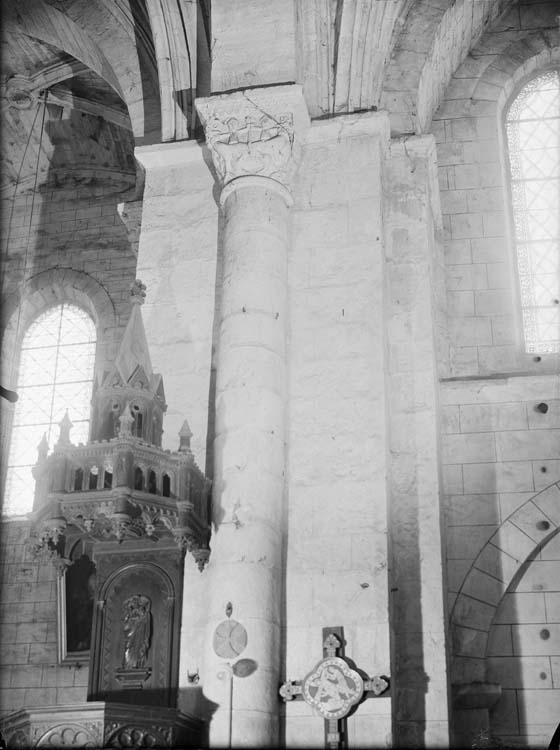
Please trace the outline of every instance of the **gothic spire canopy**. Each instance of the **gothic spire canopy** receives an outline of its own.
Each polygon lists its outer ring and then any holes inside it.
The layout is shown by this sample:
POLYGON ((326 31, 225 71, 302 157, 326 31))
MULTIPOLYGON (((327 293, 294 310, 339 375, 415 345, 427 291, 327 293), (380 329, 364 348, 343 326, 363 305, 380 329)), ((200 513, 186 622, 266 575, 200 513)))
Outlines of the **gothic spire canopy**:
POLYGON ((73 445, 70 435, 72 424, 67 412, 60 424, 60 437, 50 456, 42 443, 39 447, 39 460, 34 469, 36 484, 34 508, 39 551, 64 562, 63 551, 68 528, 74 535, 85 534, 98 541, 146 543, 150 549, 155 541, 173 542, 182 550, 191 552, 201 570, 209 558, 209 502, 210 483, 199 468, 190 449, 191 430, 186 419, 179 434, 179 446, 177 452, 162 449, 163 418, 166 407, 161 376, 153 372, 140 308, 145 296, 145 286, 137 279, 131 289, 131 312, 114 365, 95 392, 93 399, 91 438, 87 444, 73 445))
POLYGON ((146 287, 140 280, 136 280, 132 286, 130 301, 132 305, 132 310, 120 345, 115 364, 124 384, 129 382, 134 373, 141 367, 149 381, 153 379, 153 373, 142 316, 140 308, 144 301, 146 294, 146 287))

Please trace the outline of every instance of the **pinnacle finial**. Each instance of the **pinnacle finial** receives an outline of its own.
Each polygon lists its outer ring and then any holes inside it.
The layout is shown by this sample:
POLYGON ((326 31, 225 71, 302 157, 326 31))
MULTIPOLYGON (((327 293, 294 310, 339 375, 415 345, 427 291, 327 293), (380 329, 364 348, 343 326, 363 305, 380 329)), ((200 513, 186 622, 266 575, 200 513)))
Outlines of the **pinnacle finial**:
POLYGON ((132 304, 136 304, 141 305, 144 303, 146 295, 146 285, 141 282, 143 281, 136 279, 131 286, 130 300, 132 304))
POLYGON ((179 437, 180 441, 178 451, 181 452, 188 453, 191 451, 190 442, 191 438, 193 435, 187 420, 185 419, 181 428, 179 432, 179 437))
POLYGON ((64 416, 60 422, 59 425, 60 430, 57 445, 70 445, 70 431, 73 425, 69 417, 68 410, 66 410, 64 416))
POLYGON ((43 435, 41 440, 37 447, 38 455, 38 462, 45 460, 47 456, 49 448, 46 432, 43 435))

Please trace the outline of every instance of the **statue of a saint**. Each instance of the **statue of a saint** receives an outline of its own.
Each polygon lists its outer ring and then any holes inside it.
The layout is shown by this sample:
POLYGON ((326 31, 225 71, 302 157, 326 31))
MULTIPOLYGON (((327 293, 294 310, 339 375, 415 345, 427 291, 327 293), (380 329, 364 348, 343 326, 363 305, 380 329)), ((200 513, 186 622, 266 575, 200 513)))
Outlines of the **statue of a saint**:
POLYGON ((128 669, 141 669, 145 667, 148 650, 150 645, 151 631, 151 603, 149 598, 143 595, 137 594, 127 598, 123 604, 122 616, 124 639, 124 649, 123 668, 128 669))

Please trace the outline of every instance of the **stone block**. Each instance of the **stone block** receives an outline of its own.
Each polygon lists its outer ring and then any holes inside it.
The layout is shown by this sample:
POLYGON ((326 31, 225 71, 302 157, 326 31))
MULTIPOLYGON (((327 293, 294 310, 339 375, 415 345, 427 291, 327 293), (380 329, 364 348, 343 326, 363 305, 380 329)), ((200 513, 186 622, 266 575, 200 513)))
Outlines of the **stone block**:
POLYGON ((470 117, 463 117, 451 120, 451 139, 455 141, 475 141, 480 135, 477 130, 477 119, 470 117))
POLYGON ((560 488, 556 485, 552 485, 551 487, 541 492, 533 498, 533 501, 540 510, 558 526, 560 526, 560 488))
POLYGON ((474 291, 447 291, 447 300, 449 315, 458 317, 474 315, 474 291))
POLYGON ((86 701, 87 691, 82 687, 63 687, 56 689, 56 703, 59 705, 84 703, 86 701))
POLYGON ((463 318, 451 318, 449 321, 449 334, 456 347, 462 347, 479 346, 492 343, 492 330, 489 321, 484 318, 479 318, 472 316, 468 316, 463 318))
POLYGON ((448 190, 453 189, 453 185, 449 182, 449 168, 445 166, 443 167, 438 167, 438 183, 440 191, 444 191, 448 190))
MULTIPOLYGON (((30 602, 21 602, 16 601, 0 608, 0 622, 7 622, 16 623, 30 621, 33 619, 33 614, 34 604, 30 602)), ((8 601, 5 597, 5 590, 9 587, 5 584, 2 585, 2 596, 4 601, 8 601)))
POLYGON ((25 692, 25 706, 43 706, 56 705, 56 700, 57 690, 53 687, 39 687, 35 688, 28 688, 25 692))
POLYGON ((17 669, 13 669, 11 684, 11 687, 16 688, 32 688, 41 687, 42 672, 41 667, 20 665, 17 669))
POLYGON ((453 464, 460 463, 464 464, 488 462, 495 461, 496 457, 496 453, 493 434, 487 432, 471 433, 470 434, 446 435, 442 435, 442 462, 445 464, 453 464))
POLYGON ((449 525, 496 525, 500 523, 498 497, 496 494, 477 494, 473 495, 454 495, 450 497, 447 506, 447 521, 449 525))
POLYGON ((516 327, 517 321, 513 316, 509 315, 500 315, 490 317, 492 329, 492 343, 499 346, 515 344, 517 340, 517 334, 516 327))
POLYGON ((20 689, 8 688, 4 689, 0 689, 0 707, 3 712, 11 712, 23 708, 25 705, 25 689, 21 688, 20 689))
MULTIPOLYGON (((463 164, 457 163, 453 168, 453 176, 454 188, 460 190, 465 190, 477 188, 481 185, 481 172, 483 171, 478 164, 463 164)), ((480 226, 482 230, 482 219, 480 217, 480 226)), ((473 236, 482 236, 482 231, 478 234, 473 236)))
POLYGON ((491 263, 487 265, 488 289, 505 289, 511 287, 510 270, 506 263, 491 263))
POLYGON ((554 592, 547 592, 543 595, 546 603, 546 607, 547 621, 552 622, 560 622, 560 594, 559 590, 554 592))
POLYGON ((460 214, 467 213, 467 191, 461 190, 446 190, 441 193, 441 209, 443 214, 460 214))
MULTIPOLYGON (((492 539, 492 543, 497 547, 515 559, 520 563, 524 562, 534 549, 535 545, 534 541, 529 537, 510 520, 508 520, 501 525, 492 539)), ((515 516, 510 517, 515 519, 515 516)))
POLYGON ((463 473, 461 464, 450 465, 442 466, 442 487, 444 494, 448 495, 463 494, 463 473))
POLYGON ((517 691, 513 690, 504 690, 500 698, 491 711, 491 724, 493 732, 502 734, 504 733, 519 734, 519 717, 517 701, 517 691))
POLYGON ((451 239, 474 238, 483 236, 483 220, 481 215, 476 213, 465 213, 461 214, 454 214, 450 215, 451 239))
POLYGON ((11 665, 28 664, 30 645, 26 643, 24 644, 2 644, 2 648, 0 650, 0 663, 3 664, 11 665))
POLYGON ((522 624, 512 625, 513 644, 514 654, 522 656, 558 654, 560 649, 560 623, 543 623, 541 624, 522 624))
POLYGON ((517 346, 490 346, 492 347, 481 346, 479 349, 479 364, 480 374, 489 374, 511 372, 519 369, 519 351, 517 346))
POLYGON ((57 655, 56 642, 44 643, 33 642, 28 645, 29 651, 29 655, 28 662, 31 664, 47 664, 56 661, 57 655))
POLYGON ((486 164, 481 168, 480 177, 480 183, 482 187, 500 187, 503 191, 503 179, 500 162, 495 161, 486 164))
POLYGON ((560 399, 548 398, 545 396, 539 403, 528 403, 528 417, 529 423, 528 425, 530 429, 547 429, 560 427, 560 399), (544 414, 536 408, 543 400, 549 408, 544 414))
POLYGON ((541 559, 546 560, 560 560, 560 533, 552 536, 543 548, 540 553, 541 559))
POLYGON ((547 516, 537 507, 535 503, 529 501, 519 508, 510 518, 511 521, 536 543, 540 543, 549 536, 554 527, 547 516))
POLYGON ((458 240, 450 239, 446 241, 444 249, 445 257, 445 261, 448 266, 459 264, 468 264, 472 263, 472 259, 470 241, 469 239, 464 239, 458 240))
POLYGON ((449 142, 444 142, 439 144, 437 148, 437 156, 438 164, 441 166, 462 165, 465 161, 463 143, 451 141, 449 142))
POLYGON ((441 430, 443 434, 454 434, 460 432, 459 409, 459 405, 448 405, 442 407, 440 411, 440 418, 441 430))
POLYGON ((17 633, 18 625, 15 623, 3 623, 0 627, 0 643, 7 644, 16 643, 17 639, 17 633))
POLYGON ((484 547, 474 563, 477 569, 485 572, 497 579, 506 583, 510 582, 519 569, 519 564, 516 559, 499 549, 494 544, 490 543, 484 546, 484 547))
POLYGON ((505 233, 505 216, 503 211, 498 211, 486 212, 482 214, 483 232, 483 237, 503 237, 505 233))
MULTIPOLYGON (((448 560, 446 568, 447 572, 448 589, 452 592, 458 593, 467 574, 467 573, 471 566, 471 560, 448 560)), ((452 606, 448 608, 451 610, 452 606)))
MULTIPOLYGON (((486 629, 475 626, 471 627, 464 627, 458 624, 454 624, 452 629, 454 654, 458 657, 470 657, 474 659, 482 657, 486 652, 488 640, 488 633, 486 629)), ((460 622, 455 613, 460 614, 457 610, 457 606, 461 598, 459 594, 453 617, 454 623, 460 622)))
POLYGON ((462 376, 472 375, 478 372, 478 348, 473 346, 468 347, 458 347, 452 351, 452 374, 459 377, 462 376))
POLYGON ((494 625, 490 631, 488 642, 487 656, 513 656, 512 625, 494 625))
POLYGON ((516 492, 510 493, 508 492, 499 494, 500 512, 502 521, 506 519, 520 507, 520 506, 534 495, 533 490, 528 492, 516 492))
POLYGON ((497 263, 506 262, 508 258, 508 250, 506 242, 503 237, 496 237, 492 238, 486 237, 479 237, 471 239, 472 263, 497 263))
POLYGON ((447 289, 451 291, 462 290, 475 290, 486 289, 488 285, 487 281, 486 268, 485 264, 475 264, 471 265, 458 265, 446 267, 446 283, 447 289))
POLYGON ((558 567, 556 561, 550 560, 537 560, 532 561, 525 571, 521 579, 517 584, 516 591, 526 593, 552 591, 553 592, 558 590, 558 567))
POLYGON ((467 559, 474 560, 497 528, 493 525, 481 526, 483 525, 469 526, 462 526, 450 527, 447 532, 447 557, 450 559, 467 559))
POLYGON ((491 289, 485 290, 475 291, 474 296, 475 311, 477 315, 486 316, 492 316, 508 314, 512 307, 512 300, 510 291, 502 289, 491 289))
POLYGON ((532 469, 530 462, 522 461, 515 462, 503 462, 496 464, 496 488, 498 492, 521 492, 533 490, 532 469))
MULTIPOLYGON (((483 225, 486 229, 490 227, 491 220, 499 220, 494 218, 494 213, 499 211, 502 216, 504 204, 503 192, 501 188, 497 187, 483 187, 467 191, 467 198, 468 212, 473 213, 483 213, 483 225)), ((502 236, 494 234, 490 235, 485 231, 485 236, 502 236)))
POLYGON ((47 622, 34 622, 32 623, 21 623, 17 629, 17 642, 22 643, 32 643, 36 642, 43 643, 46 641, 47 631, 47 622))
POLYGON ((494 577, 480 570, 473 568, 466 577, 461 593, 472 597, 483 602, 497 607, 505 591, 506 585, 494 577))
POLYGON ((468 404, 460 406, 460 417, 461 431, 465 433, 491 431, 519 430, 527 427, 527 416, 525 404, 521 403, 483 404, 468 404))
POLYGON ((505 461, 513 461, 557 459, 559 454, 558 446, 560 445, 560 429, 553 429, 548 431, 534 430, 525 430, 501 432, 496 433, 496 448, 498 460, 505 461))
POLYGON ((537 592, 525 593, 516 591, 511 593, 506 593, 501 603, 497 613, 495 622, 498 624, 533 623, 546 622, 546 617, 545 598, 548 594, 537 592))

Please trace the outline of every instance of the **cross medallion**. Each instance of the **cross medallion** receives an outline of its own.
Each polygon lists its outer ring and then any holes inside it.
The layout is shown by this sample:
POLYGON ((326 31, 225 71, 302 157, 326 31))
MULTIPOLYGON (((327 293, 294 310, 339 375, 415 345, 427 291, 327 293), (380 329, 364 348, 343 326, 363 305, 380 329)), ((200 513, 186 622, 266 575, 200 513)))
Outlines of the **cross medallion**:
POLYGON ((323 657, 302 681, 287 680, 280 688, 280 695, 286 702, 295 699, 302 699, 310 705, 325 719, 325 747, 329 750, 342 750, 347 747, 346 738, 346 717, 363 698, 378 697, 386 693, 389 687, 389 679, 384 676, 376 676, 364 680, 358 672, 352 668, 343 653, 343 637, 342 628, 325 628, 323 632, 323 657))

